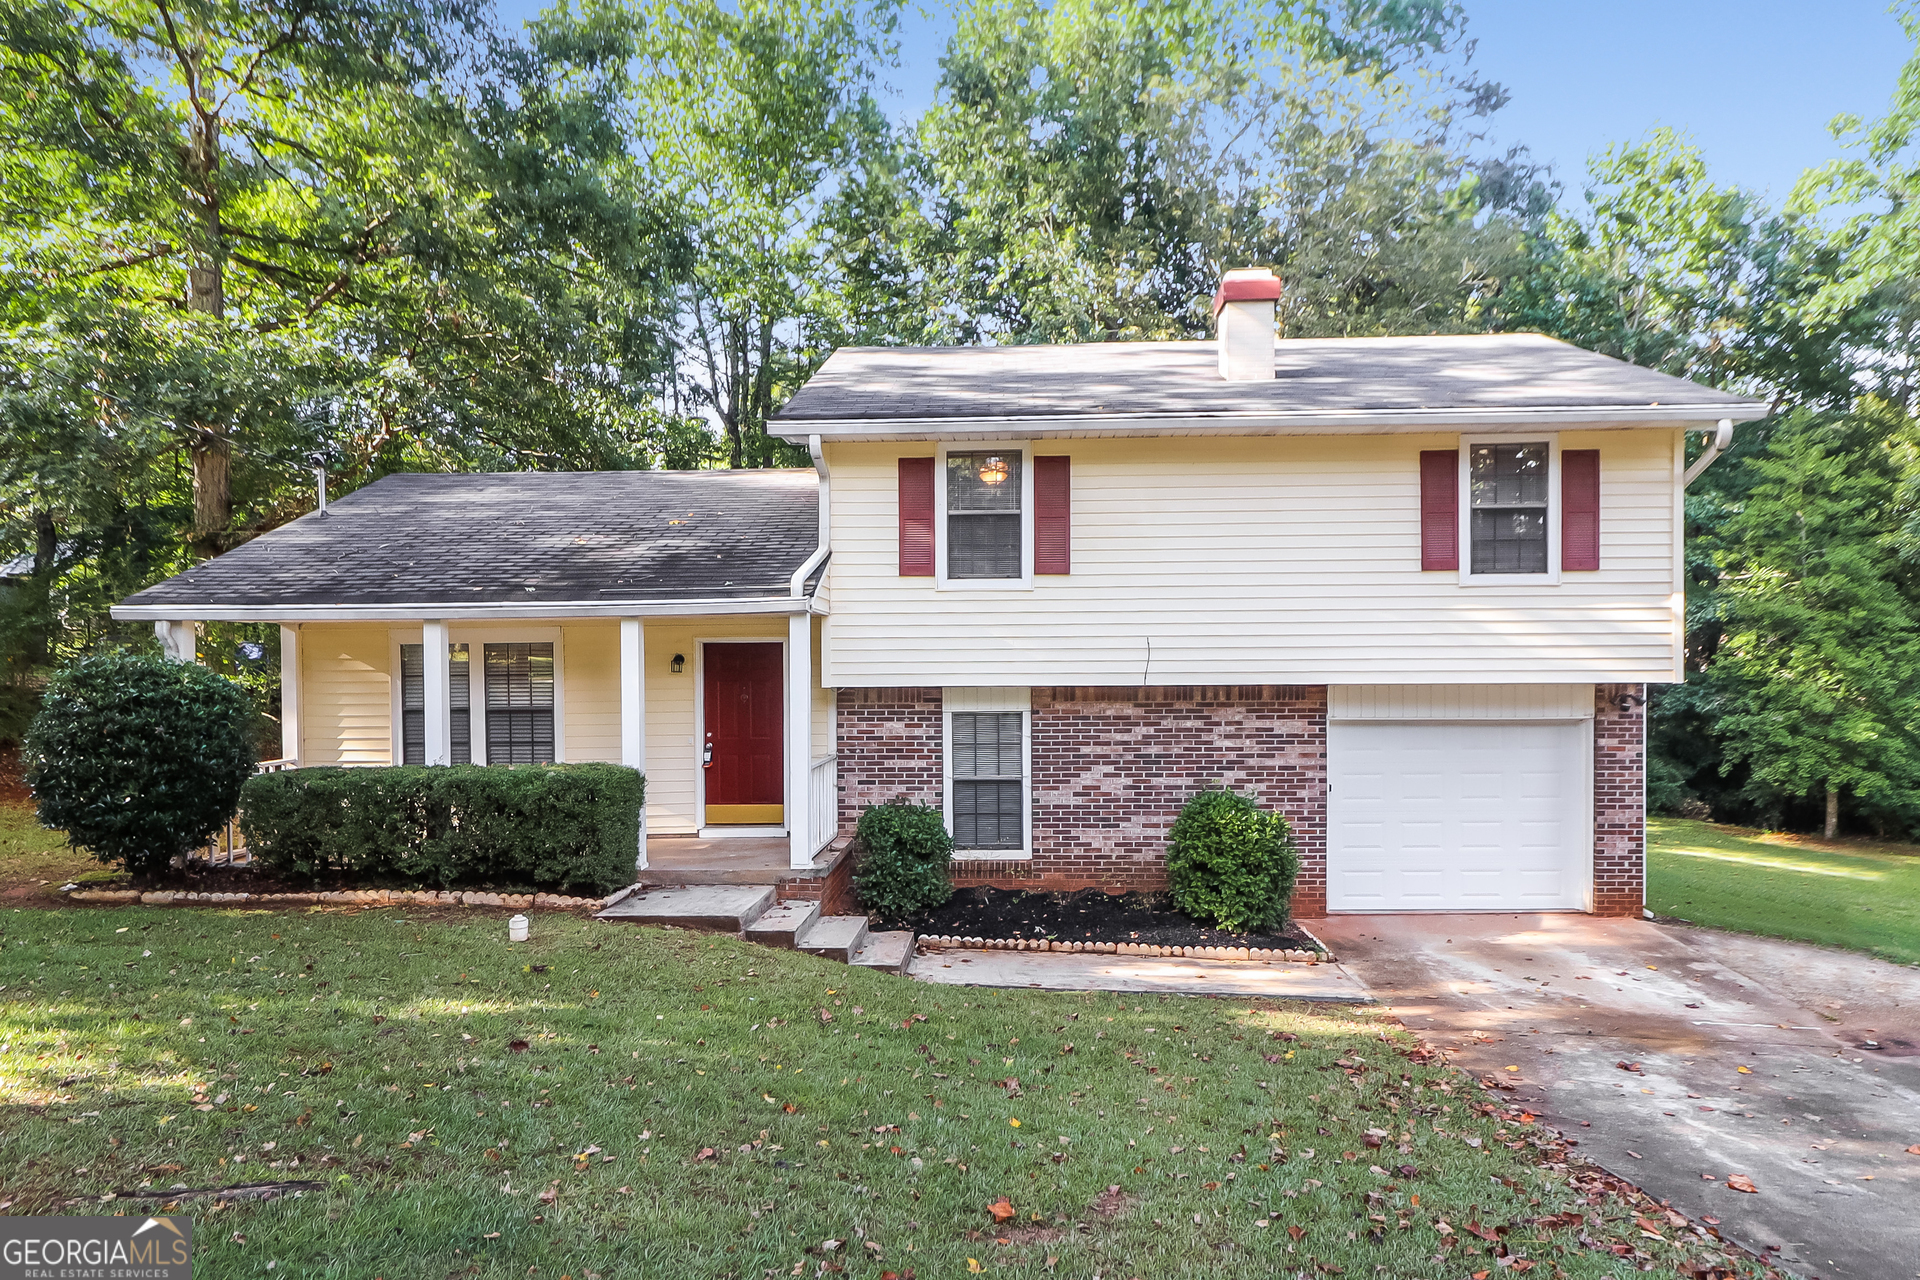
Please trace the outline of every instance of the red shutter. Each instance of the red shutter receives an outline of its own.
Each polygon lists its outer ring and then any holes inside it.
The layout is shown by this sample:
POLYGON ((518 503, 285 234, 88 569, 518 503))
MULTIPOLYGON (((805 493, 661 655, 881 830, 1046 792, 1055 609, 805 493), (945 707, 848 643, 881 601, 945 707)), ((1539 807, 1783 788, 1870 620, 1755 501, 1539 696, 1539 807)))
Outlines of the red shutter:
POLYGON ((1459 566, 1459 525, 1458 450, 1422 451, 1419 456, 1421 488, 1420 513, 1422 570, 1457 570, 1459 566))
POLYGON ((1565 450, 1560 454, 1562 481, 1562 568, 1566 571, 1594 571, 1600 568, 1600 471, 1598 450, 1565 450))
POLYGON ((1070 458, 1066 456, 1037 456, 1033 459, 1035 511, 1035 574, 1066 575, 1071 573, 1071 495, 1070 458))
POLYGON ((935 576, 935 510, 936 504, 935 459, 928 457, 898 459, 898 500, 899 576, 935 576))

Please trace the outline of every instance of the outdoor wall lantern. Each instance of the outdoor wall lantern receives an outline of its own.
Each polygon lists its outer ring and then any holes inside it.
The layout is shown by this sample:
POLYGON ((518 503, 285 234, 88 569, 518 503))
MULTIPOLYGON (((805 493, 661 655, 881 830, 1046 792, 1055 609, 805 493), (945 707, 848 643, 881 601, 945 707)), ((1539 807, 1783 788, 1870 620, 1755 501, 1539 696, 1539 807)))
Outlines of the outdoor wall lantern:
POLYGON ((683 673, 685 665, 685 659, 684 655, 676 653, 672 658, 670 664, 670 671, 675 674, 683 673))

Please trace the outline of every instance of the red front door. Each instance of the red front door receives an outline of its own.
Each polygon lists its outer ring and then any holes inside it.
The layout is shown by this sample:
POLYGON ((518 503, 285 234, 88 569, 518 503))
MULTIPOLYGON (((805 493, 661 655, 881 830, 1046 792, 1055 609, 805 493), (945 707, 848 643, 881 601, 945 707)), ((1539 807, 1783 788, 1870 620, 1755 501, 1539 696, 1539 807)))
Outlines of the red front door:
POLYGON ((710 825, 732 824, 777 825, 783 822, 783 649, 779 643, 729 643, 708 643, 704 649, 704 733, 705 822, 710 825))

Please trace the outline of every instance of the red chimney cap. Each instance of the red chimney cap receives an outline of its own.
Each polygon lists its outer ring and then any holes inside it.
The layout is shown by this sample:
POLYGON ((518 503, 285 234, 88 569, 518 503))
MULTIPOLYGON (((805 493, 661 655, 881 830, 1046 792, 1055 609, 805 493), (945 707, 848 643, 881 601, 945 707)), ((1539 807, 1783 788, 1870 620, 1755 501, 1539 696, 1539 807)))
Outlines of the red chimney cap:
POLYGON ((1282 283, 1278 277, 1266 270, 1237 270, 1227 273, 1212 300, 1212 314, 1216 319, 1226 303, 1241 301, 1277 301, 1282 295, 1282 283))

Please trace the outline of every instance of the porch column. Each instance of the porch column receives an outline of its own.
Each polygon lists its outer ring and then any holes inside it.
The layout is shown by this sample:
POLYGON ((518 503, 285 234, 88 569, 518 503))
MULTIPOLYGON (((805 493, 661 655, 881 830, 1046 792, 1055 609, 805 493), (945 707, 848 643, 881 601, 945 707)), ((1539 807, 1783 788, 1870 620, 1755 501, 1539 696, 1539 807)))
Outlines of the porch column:
POLYGON ((784 816, 789 835, 791 868, 810 867, 813 861, 812 824, 809 809, 810 794, 812 661, 811 656, 811 616, 806 611, 790 616, 785 685, 786 697, 786 791, 784 816))
MULTIPOLYGON (((638 618, 623 618, 620 623, 621 761, 626 766, 645 773, 645 644, 643 621, 638 618)), ((639 817, 639 831, 636 867, 643 870, 648 867, 647 854, 646 811, 643 803, 639 817)))
POLYGON ((282 759, 297 766, 301 750, 301 717, 302 705, 301 658, 298 629, 283 625, 279 628, 280 638, 282 759))
POLYGON ((195 625, 190 621, 158 621, 153 624, 155 632, 162 645, 166 656, 174 661, 193 662, 197 660, 195 625))
POLYGON ((450 738, 450 665, 448 627, 444 620, 424 620, 423 625, 423 677, 424 763, 428 765, 447 765, 451 763, 450 738))

